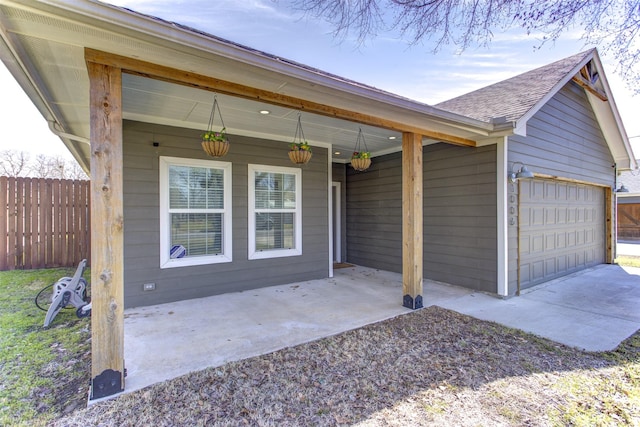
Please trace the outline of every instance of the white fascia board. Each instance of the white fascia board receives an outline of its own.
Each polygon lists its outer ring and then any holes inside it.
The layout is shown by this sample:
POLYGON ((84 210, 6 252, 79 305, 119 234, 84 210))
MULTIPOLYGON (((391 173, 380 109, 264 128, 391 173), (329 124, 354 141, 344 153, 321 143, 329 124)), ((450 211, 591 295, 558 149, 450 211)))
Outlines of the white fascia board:
MULTIPOLYGON (((109 25, 109 30, 113 32, 114 25, 119 25, 123 29, 122 33, 138 32, 152 37, 154 43, 162 46, 175 48, 175 44, 233 60, 262 69, 363 98, 429 116, 429 119, 452 125, 461 126, 468 130, 484 135, 493 131, 494 125, 452 113, 396 95, 341 78, 244 46, 220 39, 196 30, 190 31, 185 27, 174 25, 167 21, 132 12, 116 6, 87 0, 52 0, 37 2, 30 0, 23 2, 17 2, 9 0, 8 4, 14 7, 35 10, 43 14, 42 8, 37 6, 44 4, 68 12, 60 18, 68 19, 69 14, 81 14, 89 25, 95 25, 96 21, 109 25)), ((50 11, 45 13, 58 16, 50 11)), ((179 63, 174 66, 179 68, 179 63)))
MULTIPOLYGON (((0 26, 0 58, 21 88, 22 88, 41 115, 49 124, 54 123, 61 124, 60 115, 57 108, 49 102, 48 94, 43 93, 44 84, 36 79, 37 73, 34 72, 32 64, 24 62, 21 58, 27 56, 17 51, 18 48, 13 45, 10 35, 5 32, 0 26)), ((56 134, 60 139, 85 172, 89 171, 89 163, 77 148, 73 140, 61 134, 65 131, 61 129, 61 132, 56 134)))
POLYGON ((516 134, 526 136, 526 125, 529 119, 530 119, 559 91, 573 78, 573 76, 579 72, 581 68, 585 66, 593 57, 593 52, 589 53, 584 59, 569 72, 550 90, 545 95, 538 103, 533 106, 530 110, 517 120, 515 128, 517 129, 516 134))
MULTIPOLYGON (((596 64, 600 76, 600 80, 608 100, 609 110, 615 125, 615 139, 618 141, 606 141, 610 143, 622 144, 626 155, 615 159, 616 163, 619 164, 619 168, 625 169, 625 166, 633 170, 638 169, 638 164, 634 154, 620 115, 605 74, 604 68, 596 50, 593 56, 593 60, 596 64)), ((592 105, 597 102, 602 102, 594 96, 588 93, 588 95, 592 105)))
POLYGON ((616 162, 621 169, 637 169, 638 165, 634 155, 620 116, 618 111, 600 59, 597 50, 593 49, 588 55, 559 81, 541 100, 518 120, 514 128, 514 133, 521 136, 526 136, 526 126, 528 121, 563 87, 591 60, 595 63, 608 101, 602 101, 587 91, 586 94, 595 113, 598 120, 605 131, 605 138, 608 144, 616 162), (616 144, 622 146, 625 153, 623 156, 614 154, 616 144), (603 111, 603 109, 598 107, 599 103, 606 103, 609 113, 603 111), (606 117, 610 114, 610 118, 606 117))

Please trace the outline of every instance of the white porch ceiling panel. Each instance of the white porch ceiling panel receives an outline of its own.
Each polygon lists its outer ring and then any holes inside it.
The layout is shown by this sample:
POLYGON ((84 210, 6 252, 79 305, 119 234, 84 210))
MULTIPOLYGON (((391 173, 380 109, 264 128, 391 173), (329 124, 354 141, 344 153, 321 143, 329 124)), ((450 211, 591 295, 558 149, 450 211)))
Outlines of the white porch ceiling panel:
MULTIPOLYGON (((279 94, 421 128, 469 139, 489 136, 491 125, 469 119, 284 60, 163 21, 97 2, 53 0, 44 3, 31 0, 3 0, 0 10, 0 56, 27 93, 37 93, 42 102, 34 101, 47 121, 56 123, 57 130, 79 137, 62 139, 81 163, 88 168, 90 150, 84 140, 89 139, 89 84, 84 57, 85 48, 108 52, 279 94)), ((209 117, 213 97, 212 92, 126 74, 123 79, 123 116, 128 119, 205 130, 209 117)), ((298 111, 292 109, 220 94, 218 100, 229 133, 291 142, 293 138, 298 111), (272 111, 269 115, 259 115, 261 109, 272 111)), ((376 155, 400 150, 401 133, 310 113, 301 113, 305 135, 312 144, 324 145, 342 153, 336 160, 347 161, 356 140, 358 129, 362 127, 369 150, 376 155)))
MULTIPOLYGON (((132 75, 125 74, 123 78, 123 102, 124 116, 128 119, 205 130, 210 116, 215 93, 203 90, 132 75)), ((233 134, 291 142, 294 136, 298 114, 296 110, 221 94, 216 94, 222 117, 228 133, 233 134), (260 114, 261 109, 269 111, 268 115, 260 114)), ((346 121, 302 112, 301 119, 306 139, 312 144, 325 146, 330 145, 341 154, 334 157, 347 159, 355 144, 359 128, 363 129, 367 145, 372 152, 383 152, 398 150, 401 138, 399 133, 346 121), (396 140, 389 140, 390 136, 396 137, 396 140)), ((216 112, 213 129, 221 128, 220 116, 216 112)))

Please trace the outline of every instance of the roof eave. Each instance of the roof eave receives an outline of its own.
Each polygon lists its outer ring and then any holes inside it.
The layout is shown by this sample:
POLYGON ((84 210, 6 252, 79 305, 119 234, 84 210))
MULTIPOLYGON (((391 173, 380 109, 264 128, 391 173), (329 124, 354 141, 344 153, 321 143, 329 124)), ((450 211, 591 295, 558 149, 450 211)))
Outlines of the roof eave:
POLYGON ((605 139, 608 145, 616 163, 620 170, 637 169, 638 165, 632 150, 631 145, 624 129, 624 126, 618 111, 600 59, 596 49, 594 48, 569 72, 542 98, 526 113, 517 120, 514 127, 516 134, 526 136, 526 126, 528 121, 563 87, 572 80, 573 76, 577 74, 589 61, 593 60, 596 64, 608 101, 603 101, 586 90, 586 94, 593 108, 599 122, 606 121, 606 119, 602 117, 604 113, 597 106, 601 103, 608 102, 611 119, 615 124, 614 129, 602 129, 605 134, 605 139), (620 154, 621 150, 624 154, 620 154))
POLYGON ((265 70, 352 95, 417 113, 427 115, 431 119, 441 123, 454 125, 482 136, 494 131, 494 126, 490 123, 453 113, 369 86, 309 67, 245 46, 210 35, 200 31, 108 4, 92 1, 78 1, 50 0, 43 3, 74 13, 80 14, 88 20, 95 20, 114 25, 118 25, 127 31, 135 31, 149 36, 160 45, 171 46, 176 44, 217 56, 220 56, 265 70))
MULTIPOLYGON (((623 147, 624 155, 620 155, 614 158, 619 170, 634 170, 638 169, 638 164, 628 137, 622 120, 618 110, 610 87, 604 71, 604 68, 596 49, 593 50, 592 57, 595 62, 601 77, 601 82, 604 88, 610 108, 608 109, 616 125, 615 129, 611 129, 613 134, 606 139, 610 147, 612 144, 623 147), (613 141, 608 140, 613 139, 613 141)), ((587 95, 592 105, 602 101, 595 96, 587 92, 587 95)))
MULTIPOLYGON (((10 45, 8 38, 3 32, 0 36, 0 58, 11 58, 7 61, 3 61, 8 70, 33 103, 36 108, 51 127, 51 123, 63 123, 55 106, 41 90, 38 84, 33 77, 34 74, 28 64, 23 63, 16 51, 10 45)), ((90 168, 89 161, 81 152, 76 144, 79 142, 76 139, 63 136, 60 132, 54 132, 77 161, 83 170, 88 173, 90 168)))

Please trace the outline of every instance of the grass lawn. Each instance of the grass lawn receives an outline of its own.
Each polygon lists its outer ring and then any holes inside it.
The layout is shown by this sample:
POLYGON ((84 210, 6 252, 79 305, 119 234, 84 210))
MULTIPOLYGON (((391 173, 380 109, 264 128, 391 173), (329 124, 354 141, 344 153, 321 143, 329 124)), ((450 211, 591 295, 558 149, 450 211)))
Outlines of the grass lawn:
POLYGON ((637 268, 640 267, 640 257, 636 256, 632 256, 624 255, 617 258, 615 259, 616 263, 622 266, 635 267, 637 268))
POLYGON ((0 425, 110 426, 243 425, 353 425, 364 426, 401 425, 470 425, 585 426, 640 425, 640 332, 635 333, 613 352, 588 353, 518 331, 435 307, 431 307, 331 337, 268 354, 193 373, 85 408, 90 374, 90 319, 76 319, 75 310, 66 310, 57 316, 49 330, 42 327, 45 314, 32 302, 40 289, 62 277, 73 275, 74 269, 53 269, 47 270, 0 272, 0 425))
MULTIPOLYGON (((64 309, 56 317, 48 329, 42 328, 46 313, 35 306, 34 298, 42 288, 66 276, 73 276, 75 269, 55 269, 0 272, 0 426, 22 425, 26 426, 45 425, 50 421, 85 405, 90 376, 90 318, 78 319, 75 314, 75 309, 64 309)), ((86 269, 84 276, 88 281, 90 274, 86 269)))

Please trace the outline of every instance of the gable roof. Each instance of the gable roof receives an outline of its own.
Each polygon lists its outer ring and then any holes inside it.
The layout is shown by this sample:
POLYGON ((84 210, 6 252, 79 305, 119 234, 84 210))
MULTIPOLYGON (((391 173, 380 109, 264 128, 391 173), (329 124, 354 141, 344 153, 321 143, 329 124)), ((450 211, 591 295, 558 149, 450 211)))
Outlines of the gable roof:
MULTIPOLYGON (((0 57, 56 133, 82 165, 89 167, 89 88, 85 58, 86 49, 120 55, 164 67, 187 72, 274 95, 312 102, 322 114, 306 111, 306 136, 314 144, 329 146, 343 153, 343 158, 333 157, 334 162, 347 159, 359 126, 345 114, 342 118, 331 113, 338 110, 371 119, 361 122, 373 155, 379 155, 400 150, 400 132, 420 130, 431 133, 422 143, 445 141, 442 136, 478 143, 490 143, 506 135, 526 132, 526 121, 589 62, 593 63, 601 78, 598 84, 610 101, 603 102, 587 93, 613 156, 621 170, 636 165, 595 48, 491 86, 434 106, 424 104, 219 38, 195 29, 92 0, 21 0, 0 5, 0 57)), ((127 119, 205 130, 211 110, 210 92, 129 73, 123 76, 123 117, 127 119)), ((266 104, 260 96, 243 97, 234 92, 221 95, 228 133, 286 141, 290 140, 299 106, 274 103, 266 104), (270 106, 274 113, 268 117, 256 117, 256 111, 270 106)))
POLYGON ((563 87, 574 78, 583 87, 587 87, 586 94, 614 159, 620 170, 637 169, 638 165, 632 151, 631 146, 615 103, 596 49, 594 48, 471 92, 437 104, 435 107, 482 121, 494 123, 511 122, 516 134, 526 135, 526 122, 555 95, 563 87), (588 69, 589 77, 585 83, 584 69, 588 69))
POLYGON ((505 117, 506 121, 516 122, 535 107, 561 82, 570 74, 575 74, 575 69, 581 67, 593 50, 589 50, 560 60, 508 79, 440 103, 434 106, 442 109, 469 117, 488 122, 494 119, 505 117))
POLYGON ((306 138, 314 145, 330 147, 343 154, 334 156, 334 160, 348 162, 360 126, 373 156, 401 150, 401 132, 410 131, 423 135, 423 143, 455 140, 467 146, 496 132, 497 126, 446 111, 223 39, 195 29, 93 0, 22 0, 17 2, 0 2, 0 58, 65 145, 86 170, 90 164, 89 85, 85 54, 89 51, 113 55, 129 60, 174 70, 175 79, 162 79, 153 74, 123 68, 122 113, 125 119, 205 131, 210 116, 213 90, 224 110, 225 124, 229 134, 291 142, 298 112, 303 111, 306 138), (179 84, 184 73, 202 77, 209 85, 179 84), (259 110, 270 110, 272 114, 264 116, 257 115, 259 110))

